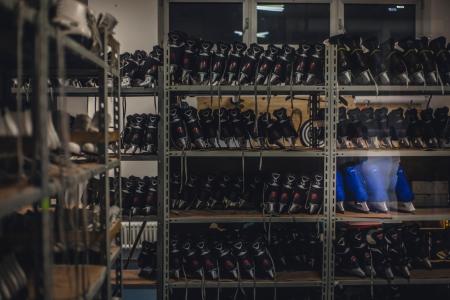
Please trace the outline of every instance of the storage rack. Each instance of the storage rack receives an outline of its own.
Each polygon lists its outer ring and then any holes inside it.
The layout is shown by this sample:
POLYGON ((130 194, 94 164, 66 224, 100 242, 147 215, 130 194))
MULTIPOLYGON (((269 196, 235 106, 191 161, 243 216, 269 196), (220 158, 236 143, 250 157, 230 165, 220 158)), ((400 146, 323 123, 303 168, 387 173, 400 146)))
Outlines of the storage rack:
MULTIPOLYGON (((110 90, 113 101, 113 128, 116 133, 119 129, 119 112, 120 82, 118 57, 120 45, 109 32, 102 31, 101 38, 104 46, 102 58, 67 35, 60 35, 59 29, 49 22, 50 1, 46 0, 35 1, 38 8, 31 7, 23 1, 15 0, 0 0, 0 9, 12 17, 22 14, 24 24, 34 32, 35 36, 26 36, 33 41, 35 50, 34 55, 28 55, 34 58, 32 99, 33 111, 33 159, 36 169, 29 183, 21 182, 0 187, 0 218, 26 205, 37 204, 41 209, 42 225, 40 230, 42 245, 40 261, 37 272, 41 275, 41 281, 34 283, 36 296, 43 299, 72 298, 80 298, 91 299, 96 298, 101 294, 101 299, 112 299, 111 282, 111 266, 116 263, 117 283, 120 289, 121 268, 119 263, 120 247, 110 247, 112 237, 120 231, 120 221, 110 224, 109 215, 109 172, 113 171, 119 191, 117 195, 120 204, 120 157, 111 157, 108 150, 111 134, 107 134, 109 125, 106 116, 108 109, 108 93, 107 82, 109 76, 113 78, 113 86, 110 90), (82 67, 81 72, 93 73, 99 82, 99 88, 91 91, 99 97, 100 133, 86 138, 99 140, 98 163, 85 163, 59 167, 57 172, 50 171, 49 152, 47 144, 48 98, 49 94, 48 79, 56 62, 50 59, 50 52, 58 46, 72 58, 76 58, 77 68, 82 67), (77 265, 53 265, 52 224, 49 211, 51 197, 90 179, 97 175, 104 184, 99 192, 104 200, 100 205, 101 237, 101 265, 83 265, 83 269, 88 285, 83 294, 74 289, 73 282, 81 280, 77 265), (108 62, 108 48, 111 48, 111 62, 108 62)), ((72 64, 61 66, 64 61, 60 52, 58 66, 68 74, 77 73, 72 64)), ((22 55, 19 48, 13 59, 22 55)), ((8 43, 4 43, 2 50, 7 50, 8 43)), ((17 74, 23 74, 24 70, 17 70, 17 74)), ((70 97, 70 93, 64 95, 70 97)), ((6 51, 7 55, 12 55, 6 51)))
MULTIPOLYGON (((337 51, 335 46, 326 46, 325 84, 321 86, 294 86, 293 91, 298 94, 318 93, 325 96, 327 104, 325 120, 325 146, 323 151, 308 150, 304 151, 268 151, 264 152, 244 151, 175 151, 170 149, 168 109, 170 105, 169 100, 171 95, 209 95, 213 92, 229 95, 237 94, 246 95, 263 94, 267 92, 267 86, 243 86, 239 88, 234 86, 195 86, 171 85, 169 75, 169 49, 168 45, 169 3, 165 1, 159 8, 164 18, 157 23, 164 28, 163 38, 164 58, 164 77, 159 84, 163 86, 162 92, 166 100, 160 111, 163 124, 160 128, 162 138, 159 159, 159 167, 160 189, 164 197, 159 214, 158 259, 163 264, 158 264, 158 299, 169 299, 169 289, 182 288, 218 287, 217 282, 206 281, 204 285, 198 279, 180 282, 169 279, 169 233, 171 224, 180 223, 185 224, 215 222, 221 223, 264 222, 265 218, 256 213, 232 212, 219 212, 200 214, 187 211, 176 215, 170 214, 169 203, 169 166, 171 157, 260 157, 324 157, 324 194, 323 215, 298 217, 286 216, 272 217, 271 222, 321 222, 323 226, 323 263, 321 277, 314 274, 289 274, 289 279, 283 278, 276 282, 265 280, 256 280, 256 287, 299 287, 314 286, 322 288, 322 299, 334 299, 334 288, 339 285, 365 285, 412 284, 450 284, 450 274, 447 270, 428 272, 413 271, 411 280, 397 278, 390 282, 382 279, 359 279, 334 276, 335 259, 333 246, 337 222, 353 222, 376 221, 386 223, 390 222, 397 223, 407 221, 437 221, 450 219, 450 209, 417 209, 416 214, 409 214, 392 212, 386 215, 374 214, 365 215, 346 213, 341 215, 336 213, 335 177, 338 157, 399 156, 438 157, 450 157, 450 150, 425 151, 421 150, 341 150, 336 148, 336 139, 338 119, 337 109, 340 95, 450 95, 450 86, 339 86, 337 79, 337 51)), ((239 284, 231 281, 222 281, 219 287, 254 286, 254 282, 243 281, 239 284)), ((271 90, 273 94, 283 95, 290 92, 290 86, 272 86, 271 90)), ((336 3, 331 1, 330 11, 337 11, 336 3)), ((337 22, 332 22, 333 32, 338 30, 337 22)), ((333 14, 331 19, 337 19, 333 14)))
MULTIPOLYGON (((339 86, 337 79, 337 69, 334 65, 332 81, 332 88, 333 92, 329 100, 331 122, 335 129, 338 123, 338 114, 337 110, 340 95, 365 96, 392 95, 446 95, 450 95, 450 86, 339 86)), ((336 223, 345 222, 363 222, 396 223, 415 221, 443 221, 450 220, 450 208, 417 208, 414 214, 391 211, 385 214, 376 213, 362 214, 347 212, 343 214, 336 213, 336 198, 335 189, 329 192, 333 194, 329 202, 330 206, 331 225, 333 229, 330 234, 334 239, 336 223)), ((329 299, 333 299, 335 286, 356 286, 361 285, 365 286, 378 285, 448 285, 450 281, 450 270, 446 269, 424 270, 411 270, 411 279, 397 278, 390 281, 380 278, 372 279, 368 278, 362 279, 345 276, 334 276, 334 264, 331 264, 328 275, 330 279, 329 294, 329 299)), ((396 157, 421 157, 450 158, 450 149, 428 150, 409 149, 391 150, 341 150, 336 148, 336 134, 331 141, 331 155, 329 168, 332 172, 332 181, 335 181, 337 166, 337 159, 341 157, 381 157, 385 156, 396 157)), ((331 46, 332 60, 336 61, 337 53, 336 46, 331 46)), ((330 251, 331 261, 334 261, 334 251, 330 251)))

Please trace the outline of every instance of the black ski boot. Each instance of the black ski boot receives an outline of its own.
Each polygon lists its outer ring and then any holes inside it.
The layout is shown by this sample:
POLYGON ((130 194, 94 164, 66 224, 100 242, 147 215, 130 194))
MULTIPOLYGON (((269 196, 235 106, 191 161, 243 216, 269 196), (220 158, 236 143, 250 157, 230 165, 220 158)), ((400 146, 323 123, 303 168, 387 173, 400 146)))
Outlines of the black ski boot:
POLYGON ((189 274, 191 278, 194 277, 198 276, 202 279, 203 279, 205 275, 202 263, 200 260, 198 251, 190 240, 186 240, 182 245, 183 253, 183 260, 185 263, 187 274, 189 274))
POLYGON ((283 181, 281 188, 281 191, 279 199, 278 212, 280 214, 284 213, 288 211, 291 205, 293 199, 292 198, 294 195, 294 189, 297 182, 297 177, 293 174, 287 174, 283 181))
POLYGON ((424 69, 425 80, 427 85, 438 85, 439 83, 437 69, 437 64, 435 56, 429 45, 429 41, 428 37, 423 37, 418 40, 416 40, 417 46, 419 53, 419 57, 424 69))
POLYGON ((347 113, 349 120, 348 132, 349 136, 353 142, 358 148, 367 149, 368 149, 368 141, 364 138, 364 134, 363 125, 361 121, 361 112, 359 108, 353 108, 355 109, 348 110, 347 113))
POLYGON ((408 75, 408 70, 406 64, 403 59, 401 52, 395 48, 395 40, 391 39, 382 44, 381 47, 389 71, 391 75, 391 84, 396 85, 409 85, 411 80, 408 75))
POLYGON ((435 148, 439 147, 438 135, 437 134, 434 129, 433 122, 434 121, 433 116, 433 110, 432 108, 428 108, 426 109, 421 111, 420 114, 422 121, 422 123, 424 134, 423 138, 425 143, 428 148, 435 148))
POLYGON ((384 233, 381 229, 373 229, 367 233, 366 237, 372 257, 373 266, 374 266, 376 274, 390 280, 394 279, 394 275, 392 270, 390 257, 389 256, 386 242, 385 238, 384 233))
POLYGON ((207 207, 210 201, 213 191, 214 187, 215 189, 216 177, 213 175, 209 175, 205 178, 203 178, 201 187, 200 188, 199 195, 197 200, 193 208, 196 209, 202 209, 207 207))
POLYGON ((336 264, 336 268, 344 273, 361 278, 365 278, 366 274, 361 267, 359 261, 358 257, 353 253, 353 249, 351 248, 349 243, 347 240, 345 232, 339 232, 336 238, 335 246, 336 264))
POLYGON ((223 80, 224 72, 226 67, 226 63, 229 53, 230 49, 230 45, 222 42, 220 42, 216 44, 216 49, 213 55, 212 56, 212 66, 211 70, 212 72, 210 82, 210 84, 214 85, 223 80))
POLYGON ((315 175, 312 181, 311 180, 311 184, 305 208, 308 214, 317 214, 320 210, 322 206, 323 202, 323 177, 320 175, 315 175))
POLYGON ((175 173, 171 175, 170 184, 170 205, 171 209, 176 209, 179 205, 181 198, 180 190, 181 186, 181 177, 179 173, 175 173))
POLYGON ((181 62, 181 67, 182 71, 181 78, 181 83, 187 85, 193 84, 196 76, 196 66, 195 64, 198 58, 198 40, 191 38, 186 39, 183 55, 181 62))
POLYGON ((171 140, 173 144, 177 149, 186 150, 188 149, 189 141, 188 135, 186 131, 186 126, 181 116, 180 108, 176 107, 171 107, 169 114, 170 122, 171 140))
POLYGON ((305 83, 307 85, 319 85, 324 83, 324 60, 325 62, 324 53, 324 49, 325 49, 323 44, 315 44, 312 51, 307 69, 308 70, 305 83))
POLYGON ((436 133, 438 137, 440 147, 445 148, 446 148, 450 147, 450 119, 448 115, 449 109, 448 107, 443 107, 441 108, 436 108, 434 112, 434 117, 433 126, 436 133))
POLYGON ((200 47, 196 64, 197 75, 195 79, 195 82, 200 85, 207 84, 209 80, 211 75, 210 72, 210 66, 212 54, 211 50, 212 50, 213 45, 214 44, 208 41, 202 40, 200 43, 200 47))
POLYGON ((233 140, 232 129, 230 123, 230 117, 228 111, 228 110, 221 106, 220 110, 216 109, 213 112, 214 117, 215 125, 217 129, 219 140, 224 140, 227 147, 230 148, 231 146, 231 141, 233 140))
POLYGON ((415 224, 414 225, 408 226, 404 228, 402 234, 408 254, 412 261, 412 266, 424 267, 427 269, 432 269, 432 266, 428 252, 429 244, 425 235, 426 234, 421 233, 419 225, 415 224))
POLYGON ((183 110, 183 116, 189 135, 191 142, 193 142, 197 149, 204 149, 206 148, 206 144, 204 140, 202 129, 199 123, 198 118, 197 110, 190 106, 186 108, 188 109, 183 110))
POLYGON ((374 79, 377 84, 382 85, 390 85, 391 83, 390 75, 388 73, 388 69, 384 59, 383 54, 380 48, 380 44, 378 38, 373 37, 368 39, 363 42, 363 46, 368 49, 369 53, 368 54, 368 62, 369 68, 374 79))
POLYGON ((261 145, 259 145, 257 130, 255 127, 256 116, 254 111, 249 109, 243 112, 242 111, 241 117, 242 115, 242 120, 245 130, 245 136, 246 143, 247 145, 247 141, 250 146, 250 148, 253 148, 261 145))
POLYGON ((359 230, 348 231, 347 237, 351 248, 353 252, 356 256, 362 269, 367 277, 375 277, 376 275, 375 269, 372 265, 372 260, 370 251, 367 243, 365 234, 359 230))
POLYGON ((349 49, 344 43, 345 35, 337 35, 330 38, 330 43, 337 46, 338 76, 338 81, 340 85, 352 85, 352 73, 350 67, 349 58, 350 54, 349 49))
POLYGON ((186 38, 186 34, 178 31, 170 32, 169 35, 170 60, 170 71, 171 81, 177 84, 181 83, 181 68, 186 38))
POLYGON ((364 138, 368 143, 369 148, 373 148, 377 149, 381 148, 381 143, 378 137, 381 135, 380 130, 379 132, 379 127, 375 118, 374 111, 375 110, 371 107, 367 107, 362 110, 360 116, 361 118, 361 122, 364 129, 364 138))
POLYGON ((234 256, 237 258, 238 263, 241 270, 240 273, 254 280, 255 278, 255 263, 249 252, 248 247, 245 241, 241 239, 239 239, 233 243, 232 246, 234 256))
POLYGON ((235 258, 232 254, 231 249, 224 243, 220 241, 216 241, 214 244, 214 249, 219 262, 220 269, 222 273, 220 278, 227 278, 231 277, 231 279, 238 280, 239 278, 239 272, 237 262, 235 258))
POLYGON ((259 118, 258 119, 258 126, 259 124, 258 130, 260 131, 258 134, 260 137, 261 143, 264 144, 266 140, 267 141, 271 144, 277 145, 279 148, 283 149, 285 148, 283 143, 282 142, 282 135, 277 126, 277 125, 271 117, 269 113, 265 113, 261 114, 259 118), (262 135, 263 138, 261 138, 262 135))
POLYGON ((197 176, 193 174, 191 174, 188 179, 186 183, 182 192, 182 196, 179 202, 178 203, 178 209, 182 210, 185 209, 191 209, 193 204, 196 203, 199 194, 198 187, 199 180, 197 176))
POLYGON ((261 85, 265 83, 265 82, 272 72, 277 58, 281 50, 281 49, 272 44, 270 45, 269 45, 267 49, 261 57, 260 61, 258 65, 257 72, 255 80, 255 84, 257 85, 261 85))
POLYGON ((388 109, 385 107, 381 107, 383 108, 376 109, 374 113, 375 118, 377 123, 379 135, 378 138, 380 143, 380 147, 383 148, 393 148, 392 141, 390 135, 390 131, 388 121, 388 109))
POLYGON ((217 128, 215 123, 214 120, 213 112, 211 108, 207 108, 200 110, 198 114, 199 114, 200 124, 203 131, 204 137, 209 148, 217 148, 218 146, 217 135, 217 128))
POLYGON ((438 37, 430 42, 430 47, 434 53, 436 59, 437 65, 441 80, 444 85, 450 85, 450 54, 445 47, 446 45, 446 37, 438 37))
POLYGON ((138 276, 147 279, 155 279, 156 275, 157 260, 156 257, 156 243, 152 243, 147 241, 142 241, 142 249, 138 257, 137 263, 140 270, 138 276))
POLYGON ((260 277, 268 277, 273 280, 275 277, 275 270, 272 259, 266 245, 264 238, 258 237, 252 244, 252 249, 256 267, 256 272, 262 275, 260 277))
POLYGON ((171 240, 170 243, 170 247, 169 272, 171 277, 176 279, 179 280, 181 275, 182 265, 182 252, 181 252, 179 243, 178 239, 175 235, 171 240))
POLYGON ((406 64, 409 75, 411 82, 411 84, 416 85, 425 85, 426 83, 425 79, 424 70, 419 54, 418 49, 418 44, 416 40, 411 38, 407 38, 399 42, 399 46, 403 51, 403 57, 406 64))
POLYGON ((225 198, 228 197, 229 192, 231 183, 231 178, 227 175, 222 175, 218 180, 218 182, 216 186, 212 191, 212 192, 208 206, 211 209, 224 208, 225 198))
POLYGON ((408 138, 408 124, 404 117, 402 108, 398 108, 389 112, 387 116, 388 120, 388 124, 390 129, 390 133, 392 144, 394 148, 411 148, 411 143, 408 138))
POLYGON ((276 127, 279 128, 281 134, 283 138, 289 142, 290 147, 294 148, 297 136, 297 134, 294 128, 290 119, 288 118, 286 109, 284 108, 280 108, 273 111, 273 114, 276 119, 276 127))
POLYGON ((413 108, 409 109, 405 112, 405 119, 408 125, 408 129, 407 131, 408 137, 411 142, 413 147, 420 148, 426 148, 426 145, 424 141, 424 128, 421 120, 419 120, 418 113, 416 109, 413 108))
POLYGON ((355 146, 349 137, 349 129, 351 130, 350 125, 350 121, 347 117, 347 110, 346 108, 342 106, 343 107, 339 107, 339 122, 337 128, 337 147, 341 149, 350 149, 355 148, 355 146))
POLYGON ((279 54, 275 63, 273 71, 270 77, 270 85, 276 85, 284 83, 290 84, 291 69, 295 52, 294 48, 293 48, 288 45, 283 45, 282 49, 279 54))
POLYGON ((158 124, 160 119, 159 115, 153 114, 148 114, 146 119, 145 126, 144 147, 144 152, 151 154, 156 154, 158 147, 158 124))
POLYGON ((238 81, 240 85, 246 84, 250 84, 254 82, 256 69, 260 57, 264 51, 262 47, 254 43, 246 50, 246 52, 242 60, 241 67, 239 73, 239 79, 238 81))
POLYGON ((308 69, 309 65, 311 48, 311 45, 305 43, 300 45, 296 52, 294 64, 294 79, 293 84, 298 85, 305 83, 307 76, 308 69))
POLYGON ((402 276, 406 278, 410 278, 410 266, 409 259, 406 252, 406 248, 402 238, 401 228, 394 227, 387 230, 385 234, 385 239, 387 244, 388 254, 390 256, 394 270, 398 272, 402 276))
POLYGON ((369 73, 369 69, 367 59, 367 55, 363 51, 361 45, 361 38, 357 36, 353 37, 345 36, 345 42, 346 46, 350 49, 349 60, 350 65, 352 72, 354 76, 354 84, 359 85, 369 85, 373 82, 369 73))
POLYGON ((267 183, 266 182, 265 199, 264 208, 264 213, 271 215, 275 214, 280 210, 278 210, 280 195, 281 175, 278 173, 272 173, 267 183))
POLYGON ((238 42, 234 42, 228 58, 228 62, 225 69, 225 75, 224 82, 225 84, 234 85, 238 81, 239 75, 239 71, 241 67, 244 52, 246 51, 247 47, 244 43, 238 42))
POLYGON ((230 121, 230 127, 232 130, 232 134, 237 144, 240 148, 245 148, 245 142, 246 130, 243 122, 241 113, 239 108, 233 108, 228 111, 228 113, 230 118, 229 123, 230 121))
POLYGON ((293 192, 291 204, 289 208, 289 213, 292 214, 296 214, 302 212, 306 212, 306 203, 309 197, 309 192, 311 183, 310 182, 310 178, 306 176, 301 176, 296 185, 293 192))
POLYGON ((217 280, 219 277, 219 272, 217 262, 213 257, 213 256, 209 247, 205 239, 201 238, 196 244, 202 266, 205 273, 211 280, 217 280))
POLYGON ((158 179, 155 177, 147 177, 146 183, 146 187, 147 191, 145 198, 143 210, 143 215, 155 215, 157 214, 158 194, 158 179))

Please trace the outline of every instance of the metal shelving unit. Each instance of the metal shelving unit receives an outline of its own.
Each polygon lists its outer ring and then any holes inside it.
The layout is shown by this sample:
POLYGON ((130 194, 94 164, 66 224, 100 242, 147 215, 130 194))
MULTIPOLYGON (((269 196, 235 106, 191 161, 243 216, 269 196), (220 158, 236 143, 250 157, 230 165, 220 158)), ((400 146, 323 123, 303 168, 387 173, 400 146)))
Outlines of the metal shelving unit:
MULTIPOLYGON (((114 88, 109 92, 113 99, 113 126, 115 131, 119 129, 118 119, 119 113, 118 99, 120 92, 119 64, 114 54, 120 53, 118 44, 109 32, 101 32, 102 41, 105 46, 101 57, 83 46, 69 36, 60 36, 57 28, 50 24, 48 12, 50 4, 48 0, 40 0, 36 9, 22 1, 14 0, 0 0, 0 9, 14 17, 19 13, 27 24, 35 33, 34 42, 35 46, 33 76, 35 77, 32 94, 33 132, 33 161, 36 166, 33 178, 29 182, 20 182, 0 187, 0 218, 26 205, 37 203, 41 211, 42 226, 39 228, 42 242, 41 254, 38 272, 42 280, 34 284, 37 292, 36 297, 45 299, 74 298, 94 299, 101 295, 102 299, 111 299, 110 269, 120 255, 120 248, 111 248, 111 235, 121 229, 115 223, 110 226, 109 217, 110 198, 108 172, 113 171, 116 178, 120 181, 120 159, 111 158, 108 152, 109 134, 104 134, 109 128, 105 114, 108 109, 106 82, 109 75, 113 78, 114 88), (48 80, 51 60, 49 52, 60 46, 71 58, 77 58, 77 67, 96 69, 94 75, 100 78, 100 87, 91 92, 99 97, 100 101, 100 135, 98 158, 98 163, 71 163, 64 167, 50 164, 47 142, 48 102, 48 80), (99 234, 101 238, 101 265, 57 265, 53 263, 52 225, 50 215, 50 198, 97 176, 104 182, 103 189, 99 191, 102 197, 100 216, 102 226, 99 234), (85 292, 75 289, 74 281, 81 281, 86 288, 85 292), (108 45, 112 53, 112 62, 108 62, 108 45)), ((68 75, 73 68, 69 63, 63 67, 68 75)), ((23 70, 17 70, 18 74, 23 74, 23 70)), ((120 268, 117 268, 118 274, 120 279, 120 268)), ((119 198, 121 193, 119 184, 119 198)))
MULTIPOLYGON (((411 280, 397 278, 390 282, 382 279, 364 280, 335 276, 335 259, 333 246, 336 232, 336 224, 340 222, 365 222, 394 223, 412 221, 437 221, 450 219, 450 209, 417 209, 416 214, 409 214, 393 212, 389 214, 356 214, 347 212, 343 214, 336 214, 335 180, 338 159, 346 157, 391 156, 400 157, 450 157, 450 150, 445 149, 429 150, 341 150, 336 148, 339 96, 413 95, 450 95, 450 86, 342 86, 337 83, 337 52, 334 46, 326 46, 325 84, 321 86, 242 86, 174 85, 170 83, 169 69, 170 63, 168 42, 170 1, 163 1, 159 6, 158 22, 159 38, 164 49, 164 72, 160 72, 158 95, 161 119, 158 162, 158 172, 160 183, 160 199, 158 215, 158 299, 170 300, 169 290, 173 288, 196 288, 209 287, 213 288, 256 287, 299 287, 314 286, 322 289, 322 300, 334 299, 334 289, 335 285, 406 284, 448 284, 449 275, 445 272, 431 272, 424 274, 414 271, 411 280), (219 282, 194 280, 174 280, 169 278, 169 245, 171 224, 179 224, 268 222, 270 217, 270 222, 284 223, 297 222, 319 222, 323 228, 323 265, 320 273, 297 272, 281 274, 277 281, 263 280, 235 282, 223 280, 219 282), (323 158, 324 182, 324 195, 323 214, 316 216, 305 215, 268 217, 256 212, 230 211, 171 211, 169 203, 169 179, 171 158, 261 158, 263 157, 316 158, 323 158), (325 98, 327 105, 324 125, 325 129, 325 146, 322 150, 300 149, 295 151, 271 150, 267 151, 234 149, 201 151, 195 150, 178 151, 170 148, 169 111, 171 96, 209 96, 232 95, 263 96, 269 94, 276 95, 293 95, 318 94, 325 98)), ((341 28, 337 1, 330 1, 331 34, 335 34, 341 28)), ((254 28, 250 28, 250 33, 244 34, 244 41, 248 43, 255 41, 251 34, 254 28)), ((249 8, 257 2, 250 0, 249 8)))

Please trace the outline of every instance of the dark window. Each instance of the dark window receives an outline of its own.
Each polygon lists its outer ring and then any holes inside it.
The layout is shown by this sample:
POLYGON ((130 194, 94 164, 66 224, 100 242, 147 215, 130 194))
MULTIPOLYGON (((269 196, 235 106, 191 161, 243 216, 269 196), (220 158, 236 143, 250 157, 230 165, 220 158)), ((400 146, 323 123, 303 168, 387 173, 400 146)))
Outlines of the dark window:
POLYGON ((191 36, 215 42, 220 41, 229 42, 238 41, 242 41, 242 26, 243 20, 242 3, 170 3, 170 30, 177 30, 182 31, 191 36))
POLYGON ((321 42, 329 37, 330 21, 330 6, 327 4, 277 4, 257 4, 257 29, 258 27, 257 39, 259 43, 269 44, 271 43, 280 44, 282 43, 297 44, 301 42, 321 42))
POLYGON ((411 36, 415 38, 415 5, 393 5, 371 4, 345 4, 345 28, 348 33, 364 36, 377 36, 382 42, 390 38, 402 38, 411 36))

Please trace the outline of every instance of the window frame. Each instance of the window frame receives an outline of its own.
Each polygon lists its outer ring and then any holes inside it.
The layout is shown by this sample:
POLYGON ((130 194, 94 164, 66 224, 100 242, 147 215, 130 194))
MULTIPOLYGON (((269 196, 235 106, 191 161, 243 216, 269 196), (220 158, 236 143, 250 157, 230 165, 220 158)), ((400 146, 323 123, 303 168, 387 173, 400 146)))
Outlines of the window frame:
POLYGON ((243 18, 242 22, 243 34, 242 41, 247 44, 253 43, 257 43, 257 5, 267 3, 303 4, 307 3, 314 4, 330 4, 330 35, 332 36, 343 32, 345 27, 345 21, 344 8, 345 4, 406 4, 413 4, 416 8, 415 28, 416 36, 422 36, 427 30, 426 29, 427 24, 423 21, 425 5, 422 0, 215 0, 168 0, 169 3, 225 3, 242 3, 243 7, 243 18))
POLYGON ((416 36, 422 36, 424 32, 423 11, 423 2, 420 0, 375 0, 377 1, 371 0, 339 0, 338 15, 338 24, 340 24, 339 30, 342 31, 345 27, 345 4, 379 4, 383 5, 384 4, 411 5, 415 5, 415 32, 416 36))

